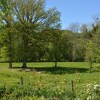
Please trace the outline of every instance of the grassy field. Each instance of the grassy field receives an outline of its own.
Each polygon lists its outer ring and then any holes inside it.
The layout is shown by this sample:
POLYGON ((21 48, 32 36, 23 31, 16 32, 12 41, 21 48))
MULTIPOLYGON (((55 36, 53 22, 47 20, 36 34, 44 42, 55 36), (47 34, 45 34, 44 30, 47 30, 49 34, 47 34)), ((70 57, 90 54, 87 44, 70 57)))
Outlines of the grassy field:
POLYGON ((13 68, 11 69, 8 68, 8 63, 0 63, 0 100, 79 100, 78 98, 80 98, 80 100, 86 100, 90 95, 91 99, 88 100, 100 100, 100 89, 97 90, 97 92, 94 92, 94 85, 99 84, 100 84, 100 64, 93 64, 93 69, 91 73, 89 73, 89 69, 88 64, 87 62, 59 62, 57 68, 53 68, 54 64, 53 62, 42 62, 40 63, 29 63, 26 65, 30 66, 26 69, 21 69, 22 63, 13 63, 13 68), (87 85, 89 85, 89 88, 88 86, 89 94, 87 91, 87 85), (74 82, 72 85, 72 81, 74 82))

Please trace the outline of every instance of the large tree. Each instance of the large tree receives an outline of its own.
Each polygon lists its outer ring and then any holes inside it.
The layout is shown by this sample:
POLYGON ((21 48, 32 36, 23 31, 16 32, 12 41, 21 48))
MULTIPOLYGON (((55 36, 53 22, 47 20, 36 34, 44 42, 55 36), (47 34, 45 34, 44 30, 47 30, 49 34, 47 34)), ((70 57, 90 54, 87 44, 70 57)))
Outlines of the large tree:
POLYGON ((13 0, 0 0, 0 11, 1 23, 3 24, 2 27, 2 31, 3 29, 2 34, 4 38, 1 38, 4 40, 4 44, 2 45, 5 45, 7 48, 7 54, 9 61, 9 68, 12 68, 12 63, 13 55, 12 51, 13 51, 12 41, 12 37, 13 31, 12 33, 13 24, 12 26, 13 22, 13 14, 12 9, 14 5, 15 4, 11 1, 13 0))
MULTIPOLYGON (((30 42, 33 41, 34 41, 34 36, 43 30, 47 28, 52 28, 50 27, 57 28, 58 28, 60 24, 59 22, 60 20, 60 15, 59 11, 58 11, 54 8, 47 10, 45 10, 45 0, 24 0, 26 1, 20 0, 15 0, 15 8, 14 6, 15 17, 18 24, 17 25, 17 30, 18 30, 20 35, 18 36, 20 37, 22 41, 23 53, 23 66, 21 67, 25 68, 27 67, 26 63, 27 59, 28 47, 30 42)), ((39 42, 41 41, 36 41, 39 42)))

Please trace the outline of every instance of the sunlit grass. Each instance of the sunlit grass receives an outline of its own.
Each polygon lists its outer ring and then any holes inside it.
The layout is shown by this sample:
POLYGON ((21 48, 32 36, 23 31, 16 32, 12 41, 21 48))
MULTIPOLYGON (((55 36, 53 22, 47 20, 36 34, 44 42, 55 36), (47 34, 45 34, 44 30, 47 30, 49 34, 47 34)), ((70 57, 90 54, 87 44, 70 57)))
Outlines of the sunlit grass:
MULTIPOLYGON (((8 93, 10 90, 8 89, 12 88, 13 90, 16 86, 21 90, 19 91, 23 93, 27 90, 24 89, 27 89, 33 91, 32 94, 35 91, 37 91, 35 94, 37 95, 37 98, 42 95, 50 97, 48 96, 60 95, 59 93, 63 91, 64 91, 65 95, 64 96, 71 92, 72 91, 71 88, 72 84, 71 86, 72 79, 75 83, 75 88, 80 89, 81 89, 82 85, 93 84, 100 84, 100 68, 99 68, 95 70, 94 69, 92 73, 89 73, 89 69, 88 64, 87 62, 58 62, 58 68, 57 70, 61 71, 68 70, 64 72, 66 73, 53 73, 54 69, 52 72, 52 73, 48 71, 50 67, 53 68, 54 66, 54 62, 37 62, 33 63, 27 63, 28 67, 37 68, 46 68, 48 69, 47 72, 41 71, 34 71, 36 70, 31 71, 30 69, 24 69, 23 71, 22 67, 21 69, 22 63, 13 63, 13 67, 15 68, 9 69, 8 67, 8 63, 0 63, 0 86, 1 88, 5 86, 6 86, 8 93), (24 85, 20 87, 21 81, 21 76, 23 79, 24 85), (73 71, 70 73, 67 72, 72 70, 76 70, 77 71, 73 71), (55 90, 58 93, 56 94, 55 95, 55 90), (84 71, 85 68, 88 71, 84 71), (82 72, 78 70, 83 70, 82 72), (39 91, 41 92, 38 93, 38 90, 39 91)), ((15 94, 18 93, 18 90, 16 90, 13 95, 17 95, 15 94)), ((61 94, 62 98, 63 98, 63 93, 62 96, 61 94)), ((95 63, 94 66, 96 65, 95 63)), ((27 100, 26 98, 25 100, 27 100)))

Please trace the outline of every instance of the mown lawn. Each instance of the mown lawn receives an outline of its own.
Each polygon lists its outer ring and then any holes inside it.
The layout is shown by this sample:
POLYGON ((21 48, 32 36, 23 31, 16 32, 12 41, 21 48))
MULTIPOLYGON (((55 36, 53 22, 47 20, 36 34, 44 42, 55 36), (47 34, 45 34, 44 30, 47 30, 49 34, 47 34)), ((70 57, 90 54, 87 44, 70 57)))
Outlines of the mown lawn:
MULTIPOLYGON (((72 67, 85 67, 83 66, 88 67, 88 62, 58 62, 58 66, 69 67, 69 66, 72 67)), ((54 66, 54 62, 35 62, 33 63, 27 63, 28 66, 33 67, 37 67, 35 66, 39 67, 43 67, 41 66, 46 67, 50 67, 54 66)), ((13 63, 14 68, 15 67, 19 67, 22 66, 22 63, 13 63)), ((8 65, 8 63, 0 63, 0 67, 4 66, 7 67, 8 65)))
MULTIPOLYGON (((26 69, 21 69, 21 67, 22 63, 13 63, 14 68, 10 69, 8 68, 8 64, 6 63, 0 63, 0 100, 23 100, 61 100, 74 100, 75 98, 83 98, 80 100, 86 100, 86 99, 88 96, 86 92, 87 85, 91 83, 91 87, 89 88, 93 88, 93 85, 98 84, 100 84, 100 65, 98 64, 93 64, 94 67, 91 73, 89 73, 89 69, 88 64, 87 62, 59 62, 58 64, 58 68, 54 68, 54 63, 50 62, 50 63, 45 62, 41 62, 39 63, 29 63, 26 65, 30 66, 26 69), (72 87, 72 79, 74 82, 74 92, 73 94, 72 87)), ((100 94, 94 99, 95 100, 100 100, 98 99, 100 95, 100 94)), ((94 91, 90 91, 91 96, 93 92, 94 91)), ((98 92, 100 93, 100 91, 98 92)), ((79 99, 75 99, 77 100, 79 99)))

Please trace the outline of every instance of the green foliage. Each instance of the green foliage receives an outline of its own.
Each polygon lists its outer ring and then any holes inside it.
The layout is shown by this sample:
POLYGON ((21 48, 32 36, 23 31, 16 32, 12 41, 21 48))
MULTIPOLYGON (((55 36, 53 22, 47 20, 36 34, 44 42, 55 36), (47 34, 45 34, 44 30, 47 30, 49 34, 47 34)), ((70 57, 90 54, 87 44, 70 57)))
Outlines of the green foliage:
POLYGON ((73 36, 72 32, 68 31, 63 31, 60 39, 60 46, 61 52, 60 50, 61 56, 62 61, 72 61, 72 49, 73 43, 72 38, 73 40, 73 36))
POLYGON ((93 42, 89 40, 87 43, 86 48, 86 59, 91 62, 93 62, 95 57, 95 46, 93 42))
POLYGON ((1 0, 0 3, 0 52, 1 62, 6 56, 5 60, 9 61, 10 66, 14 61, 23 62, 23 67, 27 67, 26 64, 27 61, 31 62, 34 61, 54 61, 56 66, 58 61, 85 61, 85 57, 87 62, 88 60, 90 64, 89 66, 92 67, 92 62, 100 62, 100 23, 98 19, 95 24, 94 22, 92 26, 93 27, 88 28, 89 26, 85 24, 83 24, 80 32, 79 29, 80 25, 78 23, 74 23, 70 24, 69 29, 70 30, 61 30, 60 16, 60 12, 55 8, 53 8, 46 10, 45 7, 46 1, 44 0, 24 0, 26 1, 20 0, 1 0), (4 47, 5 48, 7 49, 5 51, 4 47))

